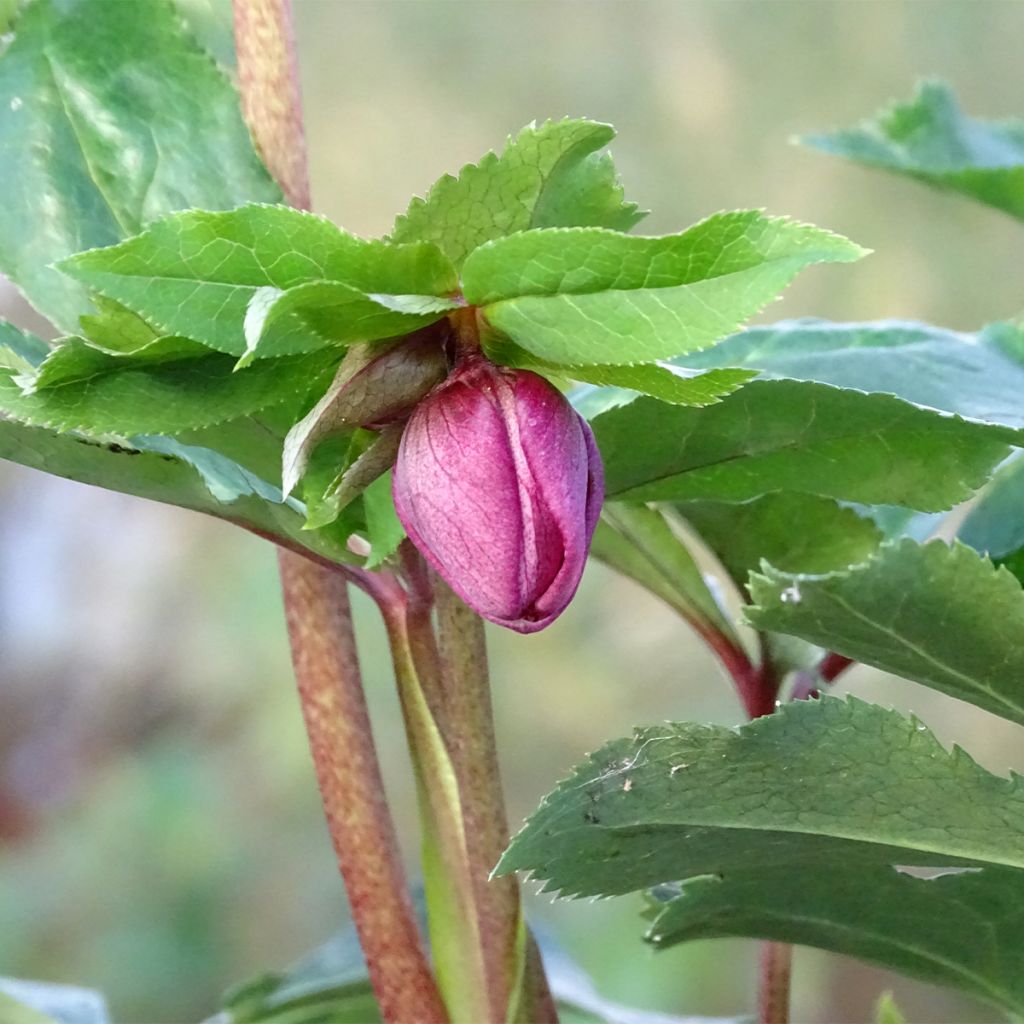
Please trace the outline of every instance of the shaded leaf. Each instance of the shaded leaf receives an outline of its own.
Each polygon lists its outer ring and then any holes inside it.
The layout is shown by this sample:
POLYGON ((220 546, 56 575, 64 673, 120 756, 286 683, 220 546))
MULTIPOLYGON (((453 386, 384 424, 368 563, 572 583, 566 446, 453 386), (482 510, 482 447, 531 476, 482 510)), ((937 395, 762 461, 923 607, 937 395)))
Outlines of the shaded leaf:
POLYGON ((490 243, 467 259, 463 283, 467 301, 482 306, 487 322, 531 353, 552 362, 575 365, 651 362, 699 350, 726 336, 771 301, 805 267, 821 262, 850 262, 867 252, 841 236, 784 218, 770 218, 755 210, 715 215, 677 236, 635 237, 597 229, 568 229, 535 231, 490 243))
MULTIPOLYGON (((247 350, 243 329, 249 305, 260 288, 287 290, 309 282, 339 282, 359 292, 386 295, 447 295, 458 286, 451 265, 432 244, 400 246, 355 238, 321 217, 281 206, 249 205, 227 212, 191 211, 167 217, 149 226, 145 232, 120 244, 75 255, 59 264, 62 271, 145 318, 161 332, 191 338, 219 351, 240 356, 247 350)), ((258 335, 260 356, 274 356, 319 349, 331 340, 296 313, 285 311, 258 335)), ((365 315, 365 307, 356 305, 355 318, 365 315)))
POLYGON ((799 141, 804 145, 869 165, 898 173, 944 190, 953 191, 1024 220, 1024 121, 985 121, 964 115, 950 87, 938 80, 920 82, 913 99, 905 103, 896 103, 852 129, 803 136, 799 141))
MULTIPOLYGON (((1024 1010, 1024 919, 1018 910, 1024 897, 1024 871, 991 867, 928 878, 916 877, 887 866, 843 863, 840 870, 817 870, 794 875, 787 867, 771 865, 717 877, 694 878, 686 882, 656 915, 646 938, 662 949, 691 939, 742 936, 802 944, 864 959, 933 983, 951 986, 1019 1016, 1024 1010)), ((879 1020, 902 1021, 898 1013, 879 1014, 879 1020)))
POLYGON ((892 864, 927 866, 970 863, 1024 867, 1024 793, 1017 778, 1000 778, 982 769, 959 748, 947 753, 921 723, 879 706, 827 697, 817 701, 798 701, 739 728, 671 723, 637 730, 632 738, 613 741, 587 759, 545 799, 499 861, 498 874, 525 870, 547 890, 570 896, 616 895, 679 879, 757 871, 768 865, 787 869, 793 877, 834 876, 836 863, 847 869, 892 864))
POLYGON ((977 705, 1000 716, 1024 725, 1024 593, 1018 580, 962 544, 935 541, 922 545, 907 540, 883 547, 869 561, 846 570, 822 575, 788 574, 767 566, 750 580, 753 605, 746 614, 756 627, 787 633, 977 705))
POLYGON ((774 567, 787 572, 820 573, 864 561, 879 545, 883 536, 872 520, 863 517, 829 499, 789 492, 776 492, 744 503, 686 502, 679 505, 679 511, 693 526, 738 583, 744 583, 749 572, 757 568, 763 559, 774 567))
POLYGON ((457 266, 477 247, 490 240, 529 229, 582 225, 626 231, 643 216, 634 203, 626 203, 611 158, 597 153, 615 137, 611 126, 579 118, 528 126, 508 142, 502 154, 489 153, 478 163, 465 166, 456 178, 446 174, 432 188, 425 199, 415 198, 406 212, 397 219, 391 237, 396 242, 427 240, 438 244, 457 266))
POLYGON ((34 374, 35 370, 46 358, 50 351, 50 346, 31 333, 23 331, 4 321, 0 321, 0 369, 10 370, 20 374, 34 374))
POLYGON ((816 381, 865 391, 892 393, 914 404, 1016 429, 1024 428, 1024 410, 1018 396, 1024 392, 1024 342, 1020 328, 1008 323, 993 324, 976 334, 964 334, 924 324, 901 321, 839 323, 805 318, 750 329, 730 337, 712 349, 687 357, 686 366, 707 369, 718 367, 745 367, 760 370, 763 376, 816 381))
POLYGON ((1019 435, 1009 429, 973 423, 932 412, 884 394, 869 394, 805 381, 755 380, 717 404, 702 408, 674 406, 644 398, 599 414, 591 421, 604 460, 607 496, 636 502, 704 499, 744 501, 779 489, 872 504, 893 503, 927 511, 947 509, 979 488, 1019 435))
MULTIPOLYGON (((1000 468, 979 498, 972 506, 958 532, 958 539, 997 562, 1005 562, 1024 549, 1024 460, 1017 456, 1000 468)), ((1017 562, 1009 568, 1017 574, 1017 562)))
POLYGON ((0 178, 7 186, 0 212, 0 270, 18 284, 35 307, 67 331, 77 330, 77 315, 90 309, 85 288, 55 273, 50 264, 84 248, 111 244, 140 230, 147 222, 182 207, 229 208, 242 199, 275 202, 281 194, 257 158, 230 82, 188 34, 174 6, 164 0, 150 0, 145 18, 125 18, 122 5, 96 0, 41 1, 25 5, 15 24, 15 36, 0 60, 0 178))
POLYGON ((371 546, 371 551, 366 563, 366 568, 377 568, 393 555, 407 534, 397 515, 392 497, 392 475, 389 471, 372 482, 363 492, 363 505, 366 522, 367 536, 371 546))

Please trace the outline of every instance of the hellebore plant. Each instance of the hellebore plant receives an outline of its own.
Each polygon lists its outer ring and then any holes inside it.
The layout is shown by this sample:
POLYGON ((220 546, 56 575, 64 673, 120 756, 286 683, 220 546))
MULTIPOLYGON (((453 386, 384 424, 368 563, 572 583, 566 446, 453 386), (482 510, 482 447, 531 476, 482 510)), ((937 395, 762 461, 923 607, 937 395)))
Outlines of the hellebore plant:
MULTIPOLYGON (((831 232, 751 210, 717 214, 683 232, 657 237, 628 234, 643 214, 625 198, 607 153, 610 127, 580 118, 533 125, 411 204, 386 239, 365 241, 310 213, 304 142, 287 0, 234 0, 238 91, 166 3, 117 5, 98 0, 31 0, 18 14, 0 59, 0 164, 9 193, 0 212, 0 267, 63 335, 55 344, 0 323, 0 456, 59 475, 219 516, 277 544, 294 667, 312 758, 361 953, 342 937, 290 973, 261 977, 225 995, 216 1024, 384 1020, 389 1024, 640 1020, 642 1014, 609 1004, 552 950, 538 946, 523 915, 516 871, 567 897, 644 894, 648 941, 663 949, 697 938, 740 936, 763 940, 757 1016, 766 1024, 787 1020, 791 942, 865 958, 1024 1015, 1024 943, 1015 909, 1024 899, 1024 789, 939 744, 916 718, 824 692, 858 660, 1024 724, 1024 459, 1024 332, 1006 322, 967 336, 920 323, 792 321, 738 330, 807 266, 859 260, 865 250, 831 232), (545 628, 568 607, 590 553, 669 604, 719 659, 751 721, 737 729, 675 721, 605 744, 560 784, 510 842, 495 748, 483 619, 525 634, 545 628), (386 628, 420 807, 425 931, 410 894, 367 714, 349 602, 350 583, 375 601, 386 628), (955 542, 920 542, 940 527, 955 542)), ((932 82, 874 123, 807 142, 962 193, 1024 220, 1024 127, 965 118, 946 89, 932 82)), ((0 1018, 13 1005, 0 978, 0 1018)))

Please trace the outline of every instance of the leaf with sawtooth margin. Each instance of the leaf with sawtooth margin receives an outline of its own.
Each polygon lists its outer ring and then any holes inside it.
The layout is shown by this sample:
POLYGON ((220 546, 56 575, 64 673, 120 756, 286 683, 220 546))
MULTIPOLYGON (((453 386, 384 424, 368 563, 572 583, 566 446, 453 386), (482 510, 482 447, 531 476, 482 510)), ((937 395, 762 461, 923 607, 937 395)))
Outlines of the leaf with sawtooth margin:
MULTIPOLYGON (((336 281, 366 294, 448 296, 458 287, 453 267, 435 246, 423 242, 402 246, 356 238, 322 217, 285 207, 252 204, 227 212, 191 211, 167 217, 149 226, 142 234, 111 247, 83 252, 61 262, 60 270, 138 314, 162 333, 190 338, 219 351, 241 357, 247 350, 243 328, 250 303, 261 287, 287 290, 312 281, 336 281)), ((266 357, 313 351, 332 342, 295 313, 284 313, 259 338, 259 356, 266 357)))
POLYGON ((568 119, 527 126, 514 138, 510 138, 502 154, 488 153, 479 163, 466 165, 456 177, 445 175, 432 186, 426 198, 415 198, 406 212, 397 218, 390 239, 396 242, 427 240, 436 243, 458 267, 469 253, 485 242, 514 233, 533 229, 582 225, 627 231, 645 215, 625 199, 610 157, 598 153, 616 135, 612 126, 582 119, 568 119))
POLYGON ((919 84, 912 100, 894 104, 852 129, 801 136, 797 141, 809 147, 903 175, 945 191, 952 191, 1024 220, 1024 121, 985 121, 964 115, 951 89, 939 80, 926 80, 919 84))
POLYGON ((538 357, 563 365, 647 363, 702 349, 725 337, 775 298, 801 270, 815 263, 856 261, 868 252, 839 235, 785 218, 771 218, 756 210, 718 214, 677 235, 638 238, 600 229, 561 229, 533 231, 492 242, 471 254, 462 273, 466 301, 481 306, 486 323, 538 357))
POLYGON ((819 575, 785 573, 766 565, 749 580, 752 604, 745 613, 755 627, 790 634, 973 704, 1024 725, 1024 592, 1018 579, 962 544, 933 541, 923 545, 906 540, 884 546, 868 561, 843 570, 819 575))
POLYGON ((924 511, 943 510, 972 495, 1009 451, 1007 445, 1024 441, 1020 432, 939 414, 883 394, 868 394, 807 381, 757 380, 707 408, 688 408, 644 398, 600 413, 591 422, 605 464, 606 494, 611 498, 635 502, 703 499, 742 501, 783 489, 867 504, 898 504, 924 511))
POLYGON ((244 200, 277 202, 281 194, 256 155, 231 82, 189 35, 175 7, 164 0, 149 0, 145 17, 125 17, 124 5, 97 0, 25 3, 14 25, 14 37, 0 58, 0 178, 6 185, 0 210, 0 270, 16 283, 38 310, 69 333, 77 330, 77 314, 90 310, 86 288, 54 272, 52 263, 87 247, 110 245, 141 230, 145 224, 174 210, 189 207, 225 210, 244 200))

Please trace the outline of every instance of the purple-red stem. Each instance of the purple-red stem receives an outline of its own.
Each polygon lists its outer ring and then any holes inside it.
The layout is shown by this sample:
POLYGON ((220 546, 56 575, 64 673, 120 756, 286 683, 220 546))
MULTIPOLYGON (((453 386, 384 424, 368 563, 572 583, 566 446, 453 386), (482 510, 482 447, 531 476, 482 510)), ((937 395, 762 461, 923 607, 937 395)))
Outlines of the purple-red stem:
POLYGON ((789 1019, 792 954, 792 947, 789 943, 767 942, 762 944, 760 956, 760 983, 758 1013, 758 1024, 788 1024, 789 1019))
MULTIPOLYGON (((370 590, 390 585, 363 572, 318 564, 294 552, 282 549, 279 558, 285 609, 301 703, 325 814, 374 990, 385 1022, 443 1024, 449 1020, 425 953, 409 895, 394 828, 387 804, 364 696, 345 576, 370 590)), ((306 210, 310 204, 306 152, 290 0, 233 0, 235 39, 243 113, 262 158, 290 204, 306 210)))

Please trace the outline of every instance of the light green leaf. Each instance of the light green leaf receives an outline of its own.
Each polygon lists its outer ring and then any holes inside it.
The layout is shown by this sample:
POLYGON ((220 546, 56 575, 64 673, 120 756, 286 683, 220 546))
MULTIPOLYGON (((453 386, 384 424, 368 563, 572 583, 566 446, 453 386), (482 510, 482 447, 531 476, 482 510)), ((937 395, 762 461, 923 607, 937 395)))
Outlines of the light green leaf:
POLYGON ((874 1020, 876 1024, 909 1024, 889 991, 884 991, 876 1002, 874 1020))
POLYGON ((816 263, 854 261, 867 251, 838 235, 784 218, 770 218, 755 210, 715 215, 682 234, 655 238, 634 237, 597 229, 568 229, 531 232, 490 243, 467 260, 463 283, 467 301, 483 306, 487 323, 533 354, 556 363, 575 365, 651 362, 702 349, 725 337, 776 297, 802 269, 816 263))
POLYGON ((806 146, 898 173, 941 189, 956 192, 1024 220, 1024 123, 1017 121, 985 121, 964 115, 951 89, 940 81, 922 81, 910 102, 894 104, 852 129, 804 136, 798 140, 806 146))
POLYGON ((686 366, 695 368, 744 367, 760 370, 763 376, 816 381, 864 391, 892 393, 912 403, 972 419, 1019 428, 1024 427, 1024 406, 1019 399, 1024 390, 1024 336, 1017 326, 1006 323, 993 324, 976 334, 964 334, 924 324, 901 321, 841 323, 806 318, 753 328, 732 336, 713 348, 686 358, 686 366))
POLYGON ((434 322, 459 305, 455 300, 433 296, 368 294, 338 281, 312 281, 284 290, 264 287, 256 290, 247 309, 244 323, 247 351, 239 365, 245 365, 253 359, 278 354, 267 342, 268 331, 283 317, 294 313, 326 343, 345 344, 368 342, 409 333, 434 322))
MULTIPOLYGON (((435 247, 426 243, 401 246, 355 238, 323 218, 281 206, 249 205, 225 213, 191 211, 159 220, 138 236, 113 247, 81 253, 62 262, 59 269, 132 310, 165 333, 191 338, 219 351, 240 356, 247 350, 243 329, 249 305, 260 288, 290 289, 312 281, 337 281, 361 292, 388 295, 448 295, 458 286, 452 267, 435 247)), ((260 354, 275 356, 318 349, 328 341, 295 313, 284 312, 260 336, 260 354)))
POLYGON ((984 770, 959 748, 947 753, 921 723, 879 706, 827 697, 817 701, 798 701, 740 728, 671 723, 637 730, 633 737, 608 743, 548 795, 500 860, 497 872, 526 871, 547 890, 575 897, 622 894, 678 879, 756 871, 770 864, 798 878, 864 866, 977 864, 1024 867, 1024 792, 1017 777, 1003 779, 984 770))
POLYGON ((392 497, 392 473, 389 471, 369 485, 362 493, 368 540, 371 546, 371 552, 366 564, 367 568, 377 568, 393 555, 406 535, 405 530, 397 515, 392 497))
MULTIPOLYGON (((794 873, 786 866, 767 864, 749 871, 688 880, 656 916, 646 938, 662 949, 688 940, 735 936, 750 937, 808 945, 867 960, 929 982, 951 986, 1019 1016, 1024 1012, 1024 921, 1016 909, 1024 898, 1024 871, 991 867, 932 878, 916 877, 888 866, 843 863, 840 868, 794 873)), ((900 1022, 902 1016, 879 1013, 879 1021, 900 1022)))
POLYGON ((610 157, 598 153, 615 135, 611 126, 585 120, 566 120, 525 127, 515 138, 510 138, 502 154, 488 153, 478 164, 465 166, 457 177, 445 175, 433 186, 425 199, 415 198, 406 213, 397 219, 391 237, 394 242, 429 241, 437 243, 458 267, 471 251, 490 240, 529 229, 581 225, 627 231, 644 216, 633 203, 626 203, 610 157))
POLYGON ((6 1024, 111 1024, 105 1000, 98 992, 74 986, 0 977, 0 1019, 6 1024))
POLYGON ((1007 453, 1006 443, 1018 440, 1018 434, 1005 428, 977 424, 932 412, 884 394, 869 394, 804 381, 756 380, 717 404, 702 408, 675 406, 644 398, 602 413, 591 422, 604 460, 607 496, 634 502, 704 499, 743 501, 780 489, 869 504, 898 504, 927 511, 946 509, 973 493, 1007 453))
POLYGON ((231 358, 212 354, 200 359, 174 357, 179 338, 154 342, 154 349, 166 343, 170 350, 169 361, 154 359, 149 362, 100 353, 75 340, 64 363, 70 378, 58 382, 42 378, 47 385, 30 394, 23 393, 14 380, 0 372, 0 413, 25 424, 93 434, 179 433, 246 416, 277 405, 289 405, 298 410, 309 393, 326 388, 338 358, 329 351, 263 363, 234 374, 231 358), (91 361, 94 372, 87 376, 83 364, 91 361))
POLYGON ((4 202, 0 206, 0 270, 13 280, 39 310, 67 331, 77 330, 77 315, 90 309, 85 288, 55 273, 50 264, 78 250, 111 244, 140 230, 146 223, 181 207, 228 208, 243 200, 278 201, 279 192, 255 154, 231 83, 189 35, 172 3, 150 0, 146 17, 126 18, 123 5, 97 0, 40 0, 26 5, 14 24, 15 36, 0 60, 0 180, 5 182, 4 202))
POLYGON ((922 545, 904 541, 884 547, 867 562, 844 571, 820 575, 782 573, 769 566, 751 578, 752 605, 746 615, 756 627, 787 633, 977 705, 1010 720, 1024 724, 1024 593, 1018 580, 962 544, 937 541, 922 545))
POLYGON ((882 533, 872 521, 829 499, 791 492, 777 492, 742 503, 702 501, 680 503, 678 510, 695 529, 738 583, 744 583, 749 572, 766 560, 774 567, 787 572, 820 573, 862 562, 876 550, 882 539, 882 533))

